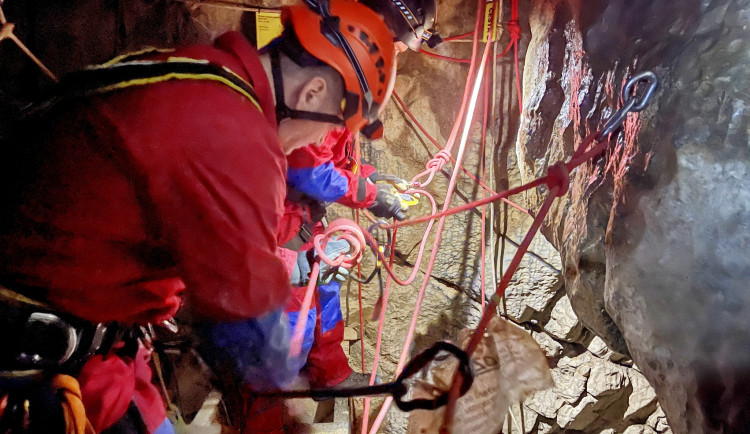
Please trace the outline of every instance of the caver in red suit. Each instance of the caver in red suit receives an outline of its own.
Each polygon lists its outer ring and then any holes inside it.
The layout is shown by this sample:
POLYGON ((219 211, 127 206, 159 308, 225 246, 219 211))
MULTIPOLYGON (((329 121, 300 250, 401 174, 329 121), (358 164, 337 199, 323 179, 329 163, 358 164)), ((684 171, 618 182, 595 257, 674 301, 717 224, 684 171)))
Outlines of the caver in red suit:
MULTIPOLYGON (((229 32, 210 46, 197 46, 149 58, 158 60, 173 56, 207 60, 231 70, 253 86, 257 97, 249 98, 223 84, 208 80, 172 80, 128 88, 96 96, 60 102, 46 113, 43 122, 3 157, 8 165, 0 230, 0 283, 33 298, 44 300, 56 309, 92 322, 155 323, 173 316, 184 298, 194 317, 215 322, 239 321, 263 315, 285 303, 289 290, 288 274, 275 254, 277 228, 282 213, 285 194, 286 159, 278 142, 274 105, 270 87, 256 52, 241 34, 229 32)), ((134 400, 151 432, 156 432, 164 420, 164 406, 131 399, 144 386, 150 399, 159 394, 144 378, 144 355, 140 352, 133 360, 96 356, 83 371, 98 373, 82 378, 83 399, 92 410, 103 381, 112 381, 105 388, 122 392, 106 395, 111 401, 92 416, 97 432, 116 422, 134 400)))
POLYGON ((367 208, 374 204, 377 193, 377 186, 373 183, 365 181, 367 177, 375 171, 374 167, 364 164, 358 167, 354 154, 352 139, 352 134, 345 128, 337 128, 329 133, 319 145, 311 145, 296 150, 287 156, 288 166, 288 182, 291 187, 315 200, 323 202, 337 202, 350 208, 367 208))
MULTIPOLYGON (((366 178, 377 173, 372 166, 364 165, 358 170, 352 148, 352 134, 343 127, 330 132, 320 144, 301 148, 288 155, 288 183, 294 194, 287 197, 285 213, 279 237, 282 244, 294 237, 303 223, 313 223, 314 206, 308 206, 304 200, 297 204, 294 197, 302 193, 304 199, 320 202, 337 202, 351 208, 368 208, 392 195, 379 190, 378 185, 366 178)), ((317 387, 328 387, 336 385, 348 378, 352 371, 348 364, 348 360, 341 346, 344 328, 340 306, 340 282, 332 281, 317 288, 315 305, 309 313, 316 316, 315 326, 308 324, 302 349, 309 352, 305 369, 311 384, 317 387)), ((292 298, 286 307, 292 329, 296 323, 299 307, 306 291, 305 286, 295 286, 292 291, 292 298)), ((386 209, 396 212, 401 206, 381 205, 378 211, 386 209)))

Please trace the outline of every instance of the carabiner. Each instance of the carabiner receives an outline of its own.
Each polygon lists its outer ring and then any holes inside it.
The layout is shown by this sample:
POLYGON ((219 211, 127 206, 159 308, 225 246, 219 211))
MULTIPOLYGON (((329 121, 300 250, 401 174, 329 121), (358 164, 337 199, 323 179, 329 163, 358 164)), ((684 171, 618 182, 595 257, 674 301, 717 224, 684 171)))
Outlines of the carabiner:
POLYGON ((626 84, 623 89, 622 94, 624 105, 613 114, 606 123, 604 127, 599 133, 599 137, 605 137, 619 128, 625 120, 629 112, 640 112, 649 104, 654 93, 658 86, 658 80, 655 74, 650 71, 644 71, 632 77, 626 84), (648 84, 644 93, 640 98, 637 95, 633 96, 633 87, 641 81, 646 81, 648 84))
MULTIPOLYGON (((474 373, 470 358, 467 353, 449 342, 441 341, 414 357, 406 366, 397 379, 395 383, 403 385, 406 380, 420 371, 431 362, 436 359, 436 356, 442 351, 448 352, 458 359, 458 363, 457 372, 461 378, 460 396, 463 396, 472 386, 474 379, 474 373)), ((449 396, 449 391, 444 392, 438 396, 432 399, 426 399, 422 398, 405 401, 403 397, 409 392, 404 386, 393 391, 394 402, 400 410, 408 412, 417 409, 424 409, 429 410, 439 408, 447 403, 449 396)))
POLYGON ((634 98, 638 98, 637 95, 633 96, 632 88, 642 80, 648 83, 646 90, 640 98, 640 100, 636 99, 637 103, 632 107, 630 111, 639 112, 643 110, 649 103, 654 93, 658 86, 658 80, 655 74, 650 71, 644 71, 632 77, 626 84, 622 92, 623 100, 626 106, 634 98))

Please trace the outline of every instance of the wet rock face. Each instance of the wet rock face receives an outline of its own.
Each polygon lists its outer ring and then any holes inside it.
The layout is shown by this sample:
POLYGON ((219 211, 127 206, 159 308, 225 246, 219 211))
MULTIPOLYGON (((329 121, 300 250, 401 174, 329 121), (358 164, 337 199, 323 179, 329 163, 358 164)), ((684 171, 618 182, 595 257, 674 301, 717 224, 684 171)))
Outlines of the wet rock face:
MULTIPOLYGON (((597 129, 608 114, 626 77, 645 69, 652 69, 661 79, 661 89, 650 109, 628 120, 627 133, 611 143, 610 151, 596 164, 572 172, 571 192, 552 212, 544 233, 562 254, 566 287, 572 306, 585 325, 615 348, 625 346, 655 391, 674 432, 740 432, 750 425, 750 353, 750 294, 746 283, 750 273, 750 196, 746 187, 750 181, 748 134, 750 127, 750 79, 746 72, 750 63, 750 0, 684 1, 678 5, 668 1, 632 1, 586 2, 537 0, 531 19, 536 44, 530 46, 526 64, 526 121, 522 124, 517 151, 527 180, 542 173, 547 164, 568 155, 586 133, 597 129), (552 132, 537 128, 536 118, 555 123, 552 132), (545 154, 539 154, 539 139, 548 144, 545 154)), ((540 191, 529 196, 538 201, 545 195, 540 191)))

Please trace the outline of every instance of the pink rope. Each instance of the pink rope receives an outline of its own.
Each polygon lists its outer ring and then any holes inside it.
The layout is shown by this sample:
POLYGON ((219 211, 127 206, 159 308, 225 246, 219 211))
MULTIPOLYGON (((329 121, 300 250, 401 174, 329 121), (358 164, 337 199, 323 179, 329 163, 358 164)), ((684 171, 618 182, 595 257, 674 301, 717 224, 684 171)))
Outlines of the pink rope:
MULTIPOLYGON (((468 72, 461 105, 455 122, 448 140, 442 152, 450 156, 454 144, 460 128, 461 122, 467 110, 471 85, 474 81, 475 70, 477 66, 476 62, 478 51, 478 35, 483 23, 483 3, 477 7, 477 14, 473 41, 472 46, 472 53, 470 67, 468 72)), ((436 171, 441 169, 447 160, 444 156, 434 156, 426 165, 427 170, 417 175, 411 180, 414 185, 423 187, 429 184, 432 180, 436 171), (420 183, 418 180, 426 174, 429 174, 427 181, 420 183)))
POLYGON ((319 258, 313 265, 310 276, 310 281, 307 287, 299 313, 299 317, 292 334, 289 353, 292 358, 300 355, 308 315, 317 283, 319 272, 319 262, 323 261, 330 267, 338 267, 351 268, 360 263, 363 255, 363 248, 366 243, 360 227, 351 220, 341 218, 331 222, 324 232, 315 236, 312 243, 319 258), (325 247, 329 240, 337 233, 339 238, 347 241, 350 246, 349 252, 343 253, 332 259, 325 254, 325 247))
MULTIPOLYGON (((401 279, 397 276, 390 265, 386 261, 386 259, 377 247, 377 241, 367 232, 364 233, 365 237, 370 245, 373 246, 379 259, 381 260, 388 275, 391 278, 397 283, 402 286, 408 285, 414 281, 419 270, 419 265, 421 263, 425 247, 435 219, 427 219, 428 223, 421 241, 414 267, 409 277, 405 279, 401 279)), ((422 194, 430 200, 431 204, 431 215, 437 215, 437 205, 432 195, 423 190, 409 190, 406 192, 410 194, 417 193, 422 194)))
MULTIPOLYGON (((365 355, 364 332, 364 320, 362 306, 362 284, 361 263, 357 265, 358 287, 358 291, 359 323, 360 326, 359 331, 360 342, 361 356, 361 370, 364 374, 365 370, 365 355)), ((360 213, 357 209, 356 215, 356 219, 357 225, 360 225, 360 213)))
POLYGON ((295 326, 290 343, 289 353, 290 357, 298 357, 301 353, 301 349, 304 337, 304 331, 306 326, 307 318, 311 305, 319 273, 319 262, 316 261, 313 265, 310 275, 310 278, 300 310, 298 320, 295 326))
MULTIPOLYGON (((393 280, 391 274, 388 274, 383 294, 382 306, 380 312, 375 350, 371 373, 369 381, 369 385, 374 385, 378 367, 382 341, 382 337, 385 320, 385 316, 391 284, 393 280)), ((362 423, 362 434, 366 434, 368 423, 371 399, 370 397, 365 397, 364 402, 364 407, 362 423)), ((394 229, 390 251, 389 266, 392 267, 395 250, 397 229, 394 229)), ((419 260, 415 265, 415 269, 418 269, 419 260)), ((435 206, 433 199, 433 211, 435 206)), ((429 233, 429 228, 426 232, 429 233)), ((423 245, 425 240, 422 241, 423 245)))
MULTIPOLYGON (((482 204, 481 211, 481 249, 480 256, 481 260, 480 269, 480 296, 482 311, 485 305, 486 255, 486 206, 482 204)), ((489 80, 486 80, 489 76, 489 69, 484 86, 484 100, 481 145, 482 154, 481 164, 482 182, 486 181, 486 140, 487 126, 489 114, 489 80)), ((482 198, 485 198, 487 191, 482 189, 482 198)), ((492 42, 493 47, 494 49, 494 42, 492 42)))
MULTIPOLYGON (((394 91, 393 96, 397 103, 404 111, 414 124, 437 149, 441 151, 444 149, 439 144, 426 130, 407 107, 401 98, 394 91)), ((484 180, 479 180, 462 165, 461 170, 471 179, 483 187, 483 189, 491 194, 496 194, 496 192, 485 183, 484 180)), ((530 216, 529 210, 523 208, 511 201, 505 198, 501 199, 518 210, 530 216)), ((451 161, 455 164, 455 160, 452 156, 448 155, 451 161)), ((419 177, 427 173, 427 171, 425 171, 416 176, 419 177)), ((428 180, 432 180, 431 176, 428 180)))
MULTIPOLYGON (((420 288, 414 310, 396 370, 397 375, 403 370, 416 329, 417 321, 431 273, 434 266, 446 218, 442 216, 439 221, 432 249, 432 253, 425 272, 425 277, 420 288)), ((450 180, 443 207, 443 212, 447 211, 455 188, 459 172, 459 168, 463 159, 465 144, 468 139, 468 132, 470 119, 467 117, 467 123, 464 127, 464 133, 456 160, 457 160, 450 180)), ((477 76, 475 81, 470 74, 468 83, 472 83, 471 90, 473 100, 478 94, 477 86, 481 84, 484 66, 487 62, 489 51, 489 43, 485 48, 479 67, 480 72, 477 76)), ((385 401, 369 433, 376 434, 392 402, 392 398, 388 397, 385 401)), ((484 0, 478 0, 478 26, 480 23, 484 0)))

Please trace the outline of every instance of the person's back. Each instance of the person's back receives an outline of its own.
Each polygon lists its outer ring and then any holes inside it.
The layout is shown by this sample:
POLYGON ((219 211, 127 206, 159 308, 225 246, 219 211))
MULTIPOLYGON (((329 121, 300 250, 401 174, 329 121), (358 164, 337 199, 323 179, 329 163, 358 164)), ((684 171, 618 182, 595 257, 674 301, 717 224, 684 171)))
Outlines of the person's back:
MULTIPOLYGON (((232 376, 227 391, 287 382, 286 320, 281 307, 289 290, 289 276, 276 254, 277 230, 285 193, 285 155, 340 124, 354 130, 379 127, 377 115, 391 93, 395 70, 391 33, 377 16, 355 3, 343 0, 314 6, 297 5, 285 9, 285 33, 259 57, 244 37, 231 33, 220 38, 213 48, 200 46, 157 56, 156 70, 142 76, 142 58, 122 69, 123 61, 107 67, 116 73, 105 79, 93 74, 96 91, 79 100, 62 99, 4 149, 0 233, 0 308, 24 310, 12 320, 0 320, 4 336, 33 335, 58 344, 67 354, 41 367, 37 341, 5 345, 0 360, 0 371, 14 372, 39 366, 48 375, 66 375, 61 359, 68 359, 67 349, 83 347, 78 359, 87 363, 80 372, 81 388, 75 391, 97 432, 125 419, 138 382, 130 366, 142 353, 139 339, 113 337, 117 343, 77 345, 76 330, 64 322, 147 323, 170 317, 179 307, 182 294, 198 341, 195 346, 207 361, 232 376), (340 29, 322 25, 331 11, 343 20, 340 29), (237 82, 236 74, 256 88, 237 82), (35 332, 42 322, 46 330, 35 332)), ((161 407, 145 431, 154 432, 167 425, 156 390, 146 406, 161 407)), ((90 82, 77 76, 71 83, 86 86, 90 82)), ((26 399, 25 391, 13 391, 14 399, 26 399)), ((43 410, 34 414, 34 421, 45 421, 43 410)), ((96 335, 102 324, 86 324, 96 335)))
POLYGON ((275 116, 269 85, 253 49, 237 35, 230 34, 216 42, 219 48, 197 47, 157 56, 162 59, 172 56, 209 59, 227 67, 255 85, 256 96, 252 99, 217 81, 185 79, 129 87, 85 100, 64 101, 52 108, 34 128, 15 138, 3 160, 6 165, 0 245, 4 260, 0 266, 0 283, 89 321, 154 321, 172 316, 179 305, 177 295, 186 283, 199 314, 224 320, 254 316, 285 300, 285 291, 253 291, 249 288, 285 288, 283 267, 275 257, 275 229, 283 206, 285 158, 275 133, 275 116), (278 269, 278 273, 252 273, 259 264, 278 269), (260 280, 276 274, 278 282, 260 280))

